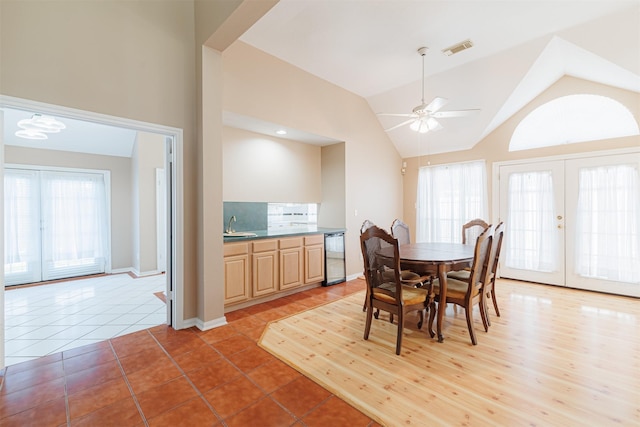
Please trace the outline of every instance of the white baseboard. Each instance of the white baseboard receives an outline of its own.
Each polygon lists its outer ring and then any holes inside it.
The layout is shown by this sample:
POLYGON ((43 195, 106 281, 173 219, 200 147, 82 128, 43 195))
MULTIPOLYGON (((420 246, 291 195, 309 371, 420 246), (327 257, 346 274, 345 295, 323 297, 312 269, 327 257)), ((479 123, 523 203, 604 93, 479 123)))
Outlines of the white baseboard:
POLYGON ((355 274, 347 276, 346 280, 348 281, 360 278, 364 278, 363 275, 363 273, 358 273, 356 274, 355 274))
POLYGON ((203 331, 216 328, 227 324, 226 318, 227 317, 223 316, 221 317, 210 321, 204 322, 203 323, 200 319, 196 319, 196 323, 195 326, 199 329, 203 331))

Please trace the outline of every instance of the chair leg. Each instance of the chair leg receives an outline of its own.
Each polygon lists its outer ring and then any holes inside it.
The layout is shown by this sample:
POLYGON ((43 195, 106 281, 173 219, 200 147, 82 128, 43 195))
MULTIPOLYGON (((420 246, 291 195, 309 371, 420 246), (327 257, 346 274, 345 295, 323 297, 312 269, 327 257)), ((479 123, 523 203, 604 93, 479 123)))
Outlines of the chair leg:
POLYGON ((419 310, 419 317, 420 315, 419 321, 417 325, 417 327, 419 330, 421 329, 424 322, 424 309, 420 309, 422 310, 419 310))
POLYGON ((402 343, 403 334, 404 316, 402 310, 398 315, 398 325, 397 338, 396 351, 396 355, 400 355, 402 343))
POLYGON ((430 306, 429 314, 428 329, 429 334, 431 338, 434 338, 435 334, 434 330, 433 329, 433 322, 437 311, 435 302, 432 302, 430 306))
POLYGON ((471 306, 465 309, 466 313, 466 316, 467 324, 471 339, 473 345, 477 345, 477 340, 475 335, 475 331, 473 325, 473 306, 471 306))
POLYGON ((488 309, 486 301, 486 294, 484 294, 480 299, 479 303, 479 307, 482 321, 485 332, 488 332, 488 327, 491 325, 489 317, 488 309))
POLYGON ((495 284, 491 291, 491 296, 493 303, 494 308, 497 316, 500 317, 500 313, 498 307, 497 301, 495 293, 495 284))
POLYGON ((364 340, 368 340, 369 335, 372 321, 373 311, 373 306, 369 306, 367 309, 365 330, 364 335, 364 340))

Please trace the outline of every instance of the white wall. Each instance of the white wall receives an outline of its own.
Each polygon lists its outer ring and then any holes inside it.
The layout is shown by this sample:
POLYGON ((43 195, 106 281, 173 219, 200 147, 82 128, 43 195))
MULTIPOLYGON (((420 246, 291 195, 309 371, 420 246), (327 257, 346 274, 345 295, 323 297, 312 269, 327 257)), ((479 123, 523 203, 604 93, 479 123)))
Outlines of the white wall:
POLYGON ((320 203, 322 198, 321 175, 321 147, 255 133, 225 126, 223 130, 223 197, 224 201, 247 202, 279 202, 320 203))
POLYGON ((345 226, 347 230, 345 238, 347 275, 361 274, 362 264, 360 259, 359 232, 363 220, 369 219, 382 226, 388 228, 394 219, 402 215, 402 177, 400 170, 401 158, 381 126, 379 121, 364 99, 241 42, 236 42, 223 52, 224 79, 223 104, 225 110, 330 138, 344 142, 345 176, 345 226))
MULTIPOLYGON (((178 190, 184 199, 184 312, 186 318, 196 317, 197 280, 197 167, 195 10, 192 1, 36 1, 0 1, 0 91, 5 95, 124 118, 183 129, 184 186, 178 190)), ((224 21, 226 15, 221 15, 220 20, 224 21)))
POLYGON ((158 272, 157 266, 156 181, 156 168, 164 168, 164 136, 145 132, 138 132, 136 140, 132 162, 134 178, 132 182, 132 194, 134 198, 132 205, 132 214, 135 226, 132 233, 134 250, 133 256, 135 273, 141 275, 158 272))

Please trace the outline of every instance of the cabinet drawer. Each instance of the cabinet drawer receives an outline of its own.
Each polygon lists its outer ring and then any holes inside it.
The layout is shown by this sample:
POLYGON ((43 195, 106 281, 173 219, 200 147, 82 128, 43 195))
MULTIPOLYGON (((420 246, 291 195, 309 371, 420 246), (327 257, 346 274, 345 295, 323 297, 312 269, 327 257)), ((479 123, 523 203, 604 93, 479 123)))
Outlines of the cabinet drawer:
POLYGON ((224 248, 223 252, 225 257, 230 256, 240 255, 249 253, 249 247, 248 243, 235 243, 231 244, 224 244, 224 248))
POLYGON ((280 239, 279 241, 279 245, 280 249, 286 249, 290 248, 301 247, 303 242, 303 241, 302 237, 292 237, 294 238, 280 239))
POLYGON ((278 241, 274 239, 270 240, 264 240, 256 241, 252 243, 252 249, 254 253, 256 252, 260 252, 273 251, 277 250, 278 241))
POLYGON ((322 234, 318 234, 320 235, 316 235, 306 236, 304 238, 304 245, 307 246, 312 245, 323 244, 324 242, 324 235, 322 234))

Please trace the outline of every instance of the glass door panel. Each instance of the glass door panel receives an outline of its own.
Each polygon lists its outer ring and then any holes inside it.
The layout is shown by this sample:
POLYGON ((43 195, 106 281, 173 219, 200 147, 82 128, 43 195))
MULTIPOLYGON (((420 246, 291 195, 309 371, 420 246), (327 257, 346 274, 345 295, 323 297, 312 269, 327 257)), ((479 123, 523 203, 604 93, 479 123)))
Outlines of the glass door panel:
POLYGON ((567 249, 567 286, 579 288, 640 297, 640 153, 598 157, 566 161, 567 187, 572 189, 567 194, 567 226, 567 242, 573 242, 567 249))
POLYGON ((564 181, 563 166, 562 161, 501 166, 499 171, 500 181, 500 219, 505 222, 505 236, 502 249, 501 276, 516 279, 564 286, 564 181))

